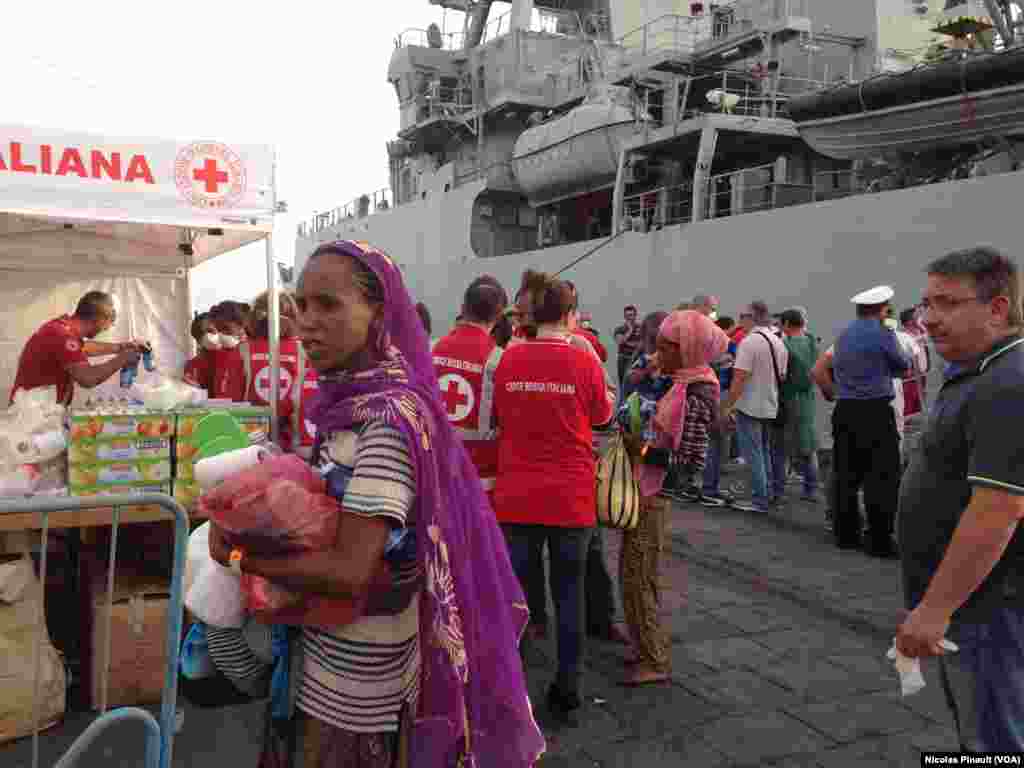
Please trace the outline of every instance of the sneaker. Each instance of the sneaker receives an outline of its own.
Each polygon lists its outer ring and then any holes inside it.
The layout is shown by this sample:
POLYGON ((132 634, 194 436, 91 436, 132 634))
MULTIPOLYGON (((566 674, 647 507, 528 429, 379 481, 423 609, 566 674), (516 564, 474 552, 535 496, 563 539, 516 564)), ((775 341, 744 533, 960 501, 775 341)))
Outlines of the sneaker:
POLYGON ((702 494, 698 486, 688 485, 676 488, 672 494, 676 499, 683 501, 700 501, 702 494))
POLYGON ((711 508, 721 508, 729 505, 732 500, 732 498, 723 493, 713 494, 704 494, 702 493, 699 501, 703 506, 711 508))
POLYGON ((751 500, 745 499, 734 499, 729 506, 733 509, 739 511, 753 513, 762 513, 768 511, 758 508, 751 500))

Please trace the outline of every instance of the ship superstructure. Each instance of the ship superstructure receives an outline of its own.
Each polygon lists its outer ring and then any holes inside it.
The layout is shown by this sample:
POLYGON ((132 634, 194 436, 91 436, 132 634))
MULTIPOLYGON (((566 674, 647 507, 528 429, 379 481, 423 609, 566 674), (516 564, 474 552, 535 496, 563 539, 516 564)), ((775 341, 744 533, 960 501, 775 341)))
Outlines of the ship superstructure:
MULTIPOLYGON (((979 0, 988 16, 966 3, 926 0, 929 29, 950 42, 938 54, 918 51, 918 63, 891 65, 891 51, 879 49, 879 24, 896 12, 890 0, 738 0, 724 3, 606 0, 517 0, 510 4, 440 0, 464 16, 461 29, 410 30, 398 35, 388 71, 402 113, 399 136, 387 144, 391 188, 316 216, 298 230, 297 265, 320 241, 353 236, 382 246, 404 266, 409 283, 441 322, 453 320, 465 285, 478 274, 491 272, 513 287, 525 266, 555 271, 599 247, 571 273, 600 329, 614 327, 622 305, 671 306, 701 290, 718 294, 727 307, 759 296, 808 306, 825 336, 844 319, 850 286, 892 283, 912 302, 920 288, 920 266, 939 251, 985 241, 1013 249, 1017 240, 1008 190, 1018 189, 1024 121, 1014 83, 994 101, 977 100, 988 83, 984 73, 971 89, 949 93, 948 78, 940 77, 944 107, 913 85, 939 65, 970 73, 998 70, 1012 80, 1021 19, 1019 3, 979 0), (901 102, 877 119, 867 102, 838 120, 827 111, 853 88, 901 102), (905 149, 885 141, 887 126, 922 140, 905 149), (938 140, 943 119, 963 140, 938 140), (881 66, 911 71, 894 75, 879 87, 881 66), (856 138, 878 126, 867 149, 856 138)), ((908 18, 921 17, 919 0, 903 0, 908 18)))

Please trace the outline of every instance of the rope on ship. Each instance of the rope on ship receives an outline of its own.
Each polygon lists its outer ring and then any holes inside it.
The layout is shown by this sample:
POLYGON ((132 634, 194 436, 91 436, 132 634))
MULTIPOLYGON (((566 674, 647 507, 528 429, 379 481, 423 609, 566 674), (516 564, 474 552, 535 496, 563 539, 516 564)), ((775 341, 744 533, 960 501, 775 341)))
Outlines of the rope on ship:
POLYGON ((621 229, 618 233, 614 234, 562 268, 553 275, 556 277, 560 275, 606 246, 615 240, 629 230, 625 229, 621 229))

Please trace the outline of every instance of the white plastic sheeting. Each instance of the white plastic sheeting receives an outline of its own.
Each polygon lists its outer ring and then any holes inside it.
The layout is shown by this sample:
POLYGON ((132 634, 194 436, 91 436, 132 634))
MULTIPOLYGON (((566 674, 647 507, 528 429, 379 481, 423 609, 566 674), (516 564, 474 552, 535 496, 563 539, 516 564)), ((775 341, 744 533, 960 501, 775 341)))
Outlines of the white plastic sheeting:
MULTIPOLYGON (((45 322, 62 314, 73 312, 80 297, 90 290, 100 290, 112 293, 118 297, 120 309, 115 327, 98 340, 116 341, 136 337, 148 340, 153 344, 158 371, 179 374, 192 350, 187 333, 190 320, 190 310, 186 280, 173 274, 135 276, 90 274, 79 265, 70 264, 61 271, 29 271, 0 268, 0 396, 6 405, 14 379, 20 354, 28 338, 45 322)), ((92 390, 76 387, 75 404, 83 404, 88 397, 120 398, 122 394, 117 376, 92 390)), ((144 381, 148 374, 140 366, 140 380, 144 381)), ((0 239, 0 260, 4 254, 0 239)))

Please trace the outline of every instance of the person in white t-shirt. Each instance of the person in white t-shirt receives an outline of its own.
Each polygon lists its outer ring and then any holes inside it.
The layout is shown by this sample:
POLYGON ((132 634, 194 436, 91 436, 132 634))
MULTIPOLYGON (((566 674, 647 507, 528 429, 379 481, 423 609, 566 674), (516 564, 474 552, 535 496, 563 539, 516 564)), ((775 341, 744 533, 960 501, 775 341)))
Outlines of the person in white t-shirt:
POLYGON ((747 502, 736 502, 732 505, 740 510, 764 512, 777 503, 785 487, 785 467, 773 467, 771 444, 774 421, 778 413, 780 398, 778 382, 785 379, 788 362, 788 352, 783 342, 773 332, 771 315, 764 301, 753 301, 748 309, 754 320, 754 326, 739 344, 733 369, 733 379, 730 389, 721 406, 721 417, 724 423, 735 413, 737 438, 740 445, 740 452, 751 471, 751 499, 747 502))

